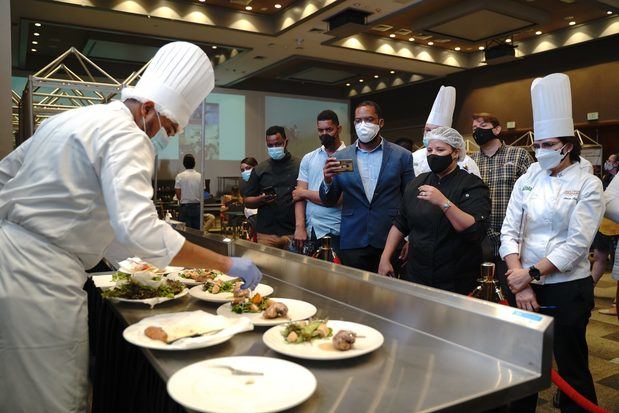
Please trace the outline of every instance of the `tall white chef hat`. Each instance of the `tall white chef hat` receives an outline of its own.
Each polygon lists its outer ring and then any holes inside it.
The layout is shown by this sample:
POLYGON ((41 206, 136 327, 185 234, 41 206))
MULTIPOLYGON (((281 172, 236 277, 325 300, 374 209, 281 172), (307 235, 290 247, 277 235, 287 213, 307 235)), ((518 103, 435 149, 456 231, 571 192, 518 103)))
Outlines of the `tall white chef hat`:
POLYGON ((442 126, 451 127, 452 123, 454 108, 455 108, 456 92, 455 88, 451 86, 441 86, 433 104, 430 114, 425 124, 430 124, 438 126, 442 126))
POLYGON ((123 101, 130 98, 143 102, 150 100, 156 103, 156 109, 160 114, 179 124, 179 131, 183 129, 189 121, 191 115, 214 88, 214 72, 210 61, 205 53, 196 45, 186 42, 173 42, 162 47, 158 50, 135 87, 127 87, 122 90, 121 97, 123 101))
POLYGON ((534 140, 536 141, 544 139, 569 136, 574 136, 574 128, 572 116, 572 105, 570 83, 569 77, 562 73, 556 73, 540 78, 536 78, 531 85, 531 94, 534 124, 534 140))

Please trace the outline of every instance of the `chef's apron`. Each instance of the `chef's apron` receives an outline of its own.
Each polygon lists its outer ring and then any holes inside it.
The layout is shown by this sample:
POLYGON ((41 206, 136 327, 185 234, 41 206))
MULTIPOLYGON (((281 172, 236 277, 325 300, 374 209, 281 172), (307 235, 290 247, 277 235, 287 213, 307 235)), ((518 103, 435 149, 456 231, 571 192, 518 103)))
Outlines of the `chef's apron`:
POLYGON ((22 412, 86 412, 88 355, 87 296, 82 287, 87 277, 78 257, 57 247, 44 238, 0 217, 0 410, 13 413, 22 412))

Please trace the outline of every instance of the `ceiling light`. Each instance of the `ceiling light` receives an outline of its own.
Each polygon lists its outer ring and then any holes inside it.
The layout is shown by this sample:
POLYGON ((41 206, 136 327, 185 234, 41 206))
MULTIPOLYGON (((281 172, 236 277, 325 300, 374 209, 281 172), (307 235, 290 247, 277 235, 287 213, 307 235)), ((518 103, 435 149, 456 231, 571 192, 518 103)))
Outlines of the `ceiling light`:
POLYGON ((570 21, 569 24, 571 26, 575 25, 577 23, 574 21, 570 21))
POLYGON ((374 75, 374 78, 377 79, 379 78, 379 75, 374 75))
POLYGON ((480 46, 479 45, 478 50, 482 51, 486 48, 484 46, 480 46))
POLYGON ((207 0, 199 0, 199 2, 203 3, 207 0))
POLYGON ((253 9, 252 6, 248 5, 249 6, 245 6, 245 10, 250 11, 253 9))
POLYGON ((365 81, 363 79, 359 79, 359 82, 362 83, 365 81))
POLYGON ((512 39, 510 38, 508 38, 504 41, 507 43, 511 43, 512 41, 512 39))
POLYGON ((427 45, 431 46, 435 43, 431 41, 427 43, 429 44, 427 45))
POLYGON ((542 31, 539 31, 539 30, 534 33, 537 35, 541 35, 542 33, 542 31))
POLYGON ((412 42, 413 42, 416 40, 412 37, 411 36, 408 40, 412 42))
POLYGON ((394 38, 397 36, 394 34, 390 34, 389 36, 390 38, 394 38))
POLYGON ((33 46, 34 45, 37 45, 38 43, 38 41, 32 41, 33 46))
POLYGON ((32 52, 37 52, 37 49, 32 48, 31 51, 32 52))
POLYGON ((273 6, 277 9, 283 8, 282 7, 282 5, 278 3, 277 3, 273 6))
MULTIPOLYGON (((37 27, 41 27, 41 23, 37 23, 39 22, 35 23, 36 28, 37 27)), ((613 13, 611 12, 610 12, 611 14, 613 13)))
POLYGON ((390 74, 395 74, 395 72, 396 71, 392 70, 391 69, 390 74))
POLYGON ((610 10, 605 13, 608 15, 612 15, 613 13, 613 11, 610 11, 610 10))
POLYGON ((346 83, 346 86, 351 86, 351 84, 350 83, 346 83))
POLYGON ((217 47, 218 46, 214 45, 213 44, 212 49, 217 49, 217 47))
POLYGON ((455 49, 455 51, 459 51, 462 49, 459 47, 455 47, 454 51, 455 49))
POLYGON ((41 35, 37 32, 36 32, 32 34, 34 34, 34 36, 38 36, 41 35))

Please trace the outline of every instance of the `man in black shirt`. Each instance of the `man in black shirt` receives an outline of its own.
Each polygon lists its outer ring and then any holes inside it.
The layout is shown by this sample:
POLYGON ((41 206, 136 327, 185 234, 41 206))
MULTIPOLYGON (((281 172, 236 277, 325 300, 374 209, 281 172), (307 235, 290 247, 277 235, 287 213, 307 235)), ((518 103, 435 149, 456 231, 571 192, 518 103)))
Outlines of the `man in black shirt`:
POLYGON ((291 192, 295 189, 299 170, 300 161, 289 153, 286 149, 288 143, 284 129, 280 126, 272 126, 266 130, 266 142, 269 159, 257 165, 252 171, 244 192, 246 208, 258 208, 257 221, 257 242, 279 248, 286 248, 292 238, 295 227, 294 204, 291 192))

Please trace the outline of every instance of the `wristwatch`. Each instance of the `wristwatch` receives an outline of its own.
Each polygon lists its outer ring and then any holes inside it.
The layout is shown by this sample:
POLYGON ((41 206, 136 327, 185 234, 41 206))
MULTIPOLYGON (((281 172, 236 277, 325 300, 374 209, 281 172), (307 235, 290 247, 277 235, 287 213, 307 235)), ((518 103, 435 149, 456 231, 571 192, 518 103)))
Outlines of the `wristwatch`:
POLYGON ((444 210, 442 211, 447 211, 452 205, 451 201, 448 200, 447 202, 442 205, 441 204, 441 208, 444 210))
POLYGON ((529 276, 533 279, 539 281, 541 276, 541 271, 534 266, 531 266, 529 269, 529 276))

